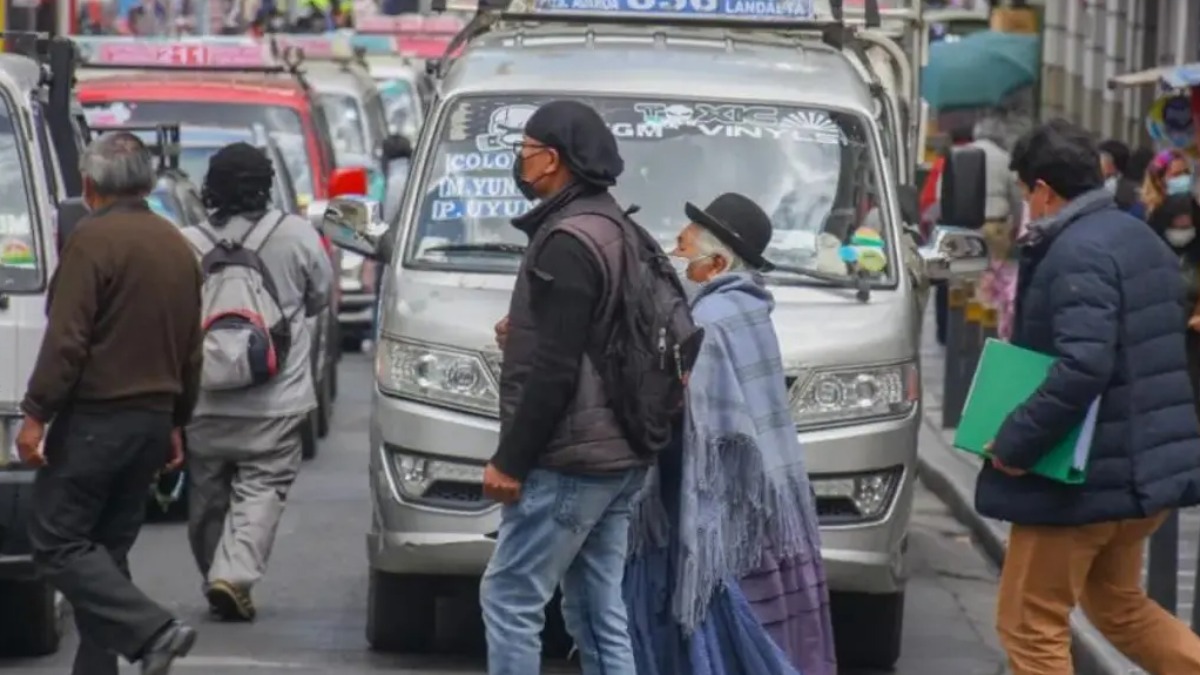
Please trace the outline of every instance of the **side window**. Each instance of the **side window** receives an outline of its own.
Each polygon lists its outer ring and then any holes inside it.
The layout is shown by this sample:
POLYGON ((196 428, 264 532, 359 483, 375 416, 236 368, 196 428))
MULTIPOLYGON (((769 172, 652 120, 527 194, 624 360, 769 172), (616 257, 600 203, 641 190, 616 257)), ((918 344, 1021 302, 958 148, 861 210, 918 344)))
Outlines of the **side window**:
POLYGON ((43 159, 43 166, 46 176, 47 184, 49 185, 56 202, 65 197, 62 191, 61 169, 49 135, 49 128, 45 121, 45 117, 40 100, 33 96, 32 104, 34 128, 38 137, 39 152, 43 159))
POLYGON ((208 216, 199 195, 194 187, 190 185, 181 185, 178 189, 180 197, 180 201, 183 206, 184 218, 190 226, 194 226, 207 221, 208 216))
POLYGON ((381 141, 388 136, 386 112, 383 103, 382 98, 377 90, 373 90, 366 98, 364 103, 366 116, 372 137, 377 141, 381 141))

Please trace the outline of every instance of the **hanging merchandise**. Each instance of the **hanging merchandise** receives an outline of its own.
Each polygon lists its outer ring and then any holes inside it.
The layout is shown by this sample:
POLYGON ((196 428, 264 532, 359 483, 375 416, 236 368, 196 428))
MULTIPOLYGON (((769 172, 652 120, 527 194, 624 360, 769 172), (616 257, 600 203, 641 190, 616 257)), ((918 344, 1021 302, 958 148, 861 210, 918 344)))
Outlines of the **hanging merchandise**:
POLYGON ((1196 126, 1194 121, 1192 95, 1188 94, 1171 94, 1158 98, 1151 106, 1146 117, 1146 131, 1158 149, 1174 149, 1182 151, 1192 156, 1196 155, 1194 136, 1196 126))

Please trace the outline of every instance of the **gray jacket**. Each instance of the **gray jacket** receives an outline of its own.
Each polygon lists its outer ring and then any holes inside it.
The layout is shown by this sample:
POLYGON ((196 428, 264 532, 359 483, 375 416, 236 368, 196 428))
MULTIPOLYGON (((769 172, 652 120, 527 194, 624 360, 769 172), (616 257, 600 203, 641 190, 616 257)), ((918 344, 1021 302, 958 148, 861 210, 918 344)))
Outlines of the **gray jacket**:
MULTIPOLYGON (((257 418, 287 417, 306 414, 317 406, 311 363, 313 337, 310 320, 328 306, 332 292, 333 272, 329 257, 315 228, 307 220, 288 214, 258 251, 276 286, 283 312, 291 317, 292 345, 283 369, 274 379, 261 386, 239 391, 222 392, 202 391, 194 413, 195 417, 214 416, 257 418)), ((241 240, 254 222, 238 215, 221 228, 209 226, 218 238, 241 240)), ((196 227, 182 230, 198 254, 207 239, 196 227)), ((272 209, 264 217, 260 227, 269 227, 280 217, 280 211, 272 209)))

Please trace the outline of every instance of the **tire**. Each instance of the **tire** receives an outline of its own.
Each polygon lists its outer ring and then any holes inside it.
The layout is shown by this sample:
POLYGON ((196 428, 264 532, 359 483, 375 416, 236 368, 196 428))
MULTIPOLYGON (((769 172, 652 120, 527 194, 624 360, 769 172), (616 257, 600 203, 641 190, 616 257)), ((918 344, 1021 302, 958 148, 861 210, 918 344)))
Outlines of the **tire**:
POLYGON ((425 576, 392 574, 371 569, 369 579, 366 636, 370 647, 375 651, 413 653, 429 653, 435 650, 437 601, 440 584, 425 576))
POLYGON ((62 634, 62 627, 56 594, 49 584, 41 580, 0 580, 0 654, 9 657, 38 657, 53 654, 58 650, 62 634))
POLYGON ((313 409, 308 415, 301 425, 302 459, 309 460, 315 458, 318 452, 318 421, 319 413, 317 409, 313 409))
POLYGON ((895 594, 876 594, 837 592, 831 594, 833 626, 839 667, 890 670, 901 655, 905 596, 903 591, 895 594))
POLYGON ((342 331, 340 340, 342 351, 353 353, 361 351, 363 338, 356 331, 342 331))
POLYGON ((330 392, 330 383, 327 369, 324 377, 319 380, 317 387, 317 397, 318 405, 317 409, 316 432, 318 438, 324 438, 328 435, 330 428, 330 420, 332 413, 332 400, 330 392))

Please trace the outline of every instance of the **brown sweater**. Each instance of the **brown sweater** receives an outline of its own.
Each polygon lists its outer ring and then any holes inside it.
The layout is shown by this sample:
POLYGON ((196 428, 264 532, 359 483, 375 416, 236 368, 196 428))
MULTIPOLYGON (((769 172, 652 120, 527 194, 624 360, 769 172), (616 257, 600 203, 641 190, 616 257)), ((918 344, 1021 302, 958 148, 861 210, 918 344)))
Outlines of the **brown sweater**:
POLYGON ((21 408, 25 413, 46 423, 69 406, 82 410, 146 409, 170 412, 179 427, 188 423, 196 401, 202 356, 200 317, 201 275, 195 255, 175 225, 151 212, 143 200, 124 200, 86 217, 68 238, 48 294, 48 327, 21 408))

